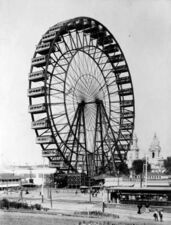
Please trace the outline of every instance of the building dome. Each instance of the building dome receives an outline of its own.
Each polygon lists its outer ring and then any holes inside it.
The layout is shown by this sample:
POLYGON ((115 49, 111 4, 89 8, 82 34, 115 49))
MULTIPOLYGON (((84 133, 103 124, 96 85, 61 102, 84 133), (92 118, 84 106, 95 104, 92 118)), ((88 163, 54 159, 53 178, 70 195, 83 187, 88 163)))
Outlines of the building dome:
POLYGON ((132 166, 132 162, 135 160, 138 160, 139 158, 139 151, 138 142, 138 138, 136 134, 134 132, 133 138, 133 142, 131 146, 130 150, 127 155, 127 163, 129 168, 133 167, 132 166))
POLYGON ((159 151, 160 152, 161 151, 160 142, 158 139, 157 135, 155 134, 157 133, 155 133, 151 144, 149 150, 149 151, 153 152, 154 151, 159 151))
POLYGON ((151 165, 152 171, 161 171, 163 166, 163 157, 161 155, 161 151, 160 142, 155 132, 153 139, 149 148, 148 160, 151 165))

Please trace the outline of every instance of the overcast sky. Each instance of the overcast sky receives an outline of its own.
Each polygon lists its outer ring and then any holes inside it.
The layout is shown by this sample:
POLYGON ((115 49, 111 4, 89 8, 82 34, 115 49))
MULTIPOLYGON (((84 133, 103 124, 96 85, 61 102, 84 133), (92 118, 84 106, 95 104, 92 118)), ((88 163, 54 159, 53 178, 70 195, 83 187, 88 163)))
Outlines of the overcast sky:
POLYGON ((106 26, 112 33, 119 43, 126 57, 131 73, 134 88, 136 109, 135 132, 138 136, 141 155, 149 147, 155 132, 159 138, 162 149, 162 153, 165 157, 171 154, 171 68, 171 1, 167 0, 93 0, 86 1, 74 0, 0 0, 0 151, 1 161, 12 164, 37 163, 42 163, 41 151, 41 147, 35 143, 36 136, 33 130, 31 130, 31 118, 28 112, 28 100, 27 96, 28 82, 28 75, 30 68, 31 61, 35 48, 41 37, 49 27, 63 20, 80 16, 86 16, 94 18, 106 26))

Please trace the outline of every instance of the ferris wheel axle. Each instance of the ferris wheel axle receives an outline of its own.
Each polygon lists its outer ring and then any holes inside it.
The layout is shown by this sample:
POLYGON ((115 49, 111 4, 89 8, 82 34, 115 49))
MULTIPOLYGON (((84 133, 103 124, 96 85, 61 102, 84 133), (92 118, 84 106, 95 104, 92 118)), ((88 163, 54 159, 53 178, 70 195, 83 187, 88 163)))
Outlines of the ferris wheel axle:
POLYGON ((78 105, 82 105, 95 104, 102 104, 104 102, 102 100, 96 99, 95 101, 85 102, 84 100, 80 103, 78 103, 78 105))

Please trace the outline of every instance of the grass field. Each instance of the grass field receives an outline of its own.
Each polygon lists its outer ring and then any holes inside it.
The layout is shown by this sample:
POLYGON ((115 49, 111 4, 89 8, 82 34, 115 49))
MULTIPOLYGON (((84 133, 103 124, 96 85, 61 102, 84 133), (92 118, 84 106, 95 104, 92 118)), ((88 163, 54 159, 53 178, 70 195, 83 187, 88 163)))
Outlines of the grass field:
POLYGON ((56 216, 41 215, 35 214, 17 213, 0 213, 0 224, 3 225, 77 225, 78 223, 78 221, 72 221, 68 219, 61 218, 61 219, 56 217, 56 216))
MULTIPOLYGON (((6 212, 0 211, 0 225, 154 225, 155 223, 154 222, 148 223, 150 222, 145 223, 142 221, 132 221, 132 222, 109 220, 107 219, 106 221, 101 219, 82 218, 61 216, 38 214, 23 213, 15 212, 6 212)), ((158 224, 160 224, 159 221, 158 224)))

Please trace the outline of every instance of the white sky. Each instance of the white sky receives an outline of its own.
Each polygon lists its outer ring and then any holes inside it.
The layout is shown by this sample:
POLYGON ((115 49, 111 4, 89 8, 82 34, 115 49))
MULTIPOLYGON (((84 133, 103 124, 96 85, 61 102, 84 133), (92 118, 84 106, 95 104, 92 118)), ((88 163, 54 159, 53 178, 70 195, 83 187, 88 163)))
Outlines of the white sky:
POLYGON ((135 131, 139 139, 139 146, 142 153, 149 147, 155 131, 159 138, 162 149, 163 156, 171 155, 170 149, 171 145, 171 73, 170 64, 171 66, 171 0, 91 0, 87 1, 73 0, 0 0, 0 151, 1 161, 8 163, 22 164, 27 163, 38 163, 42 162, 41 151, 41 147, 35 143, 36 136, 33 130, 31 130, 31 118, 28 112, 28 100, 27 96, 28 80, 31 59, 35 50, 35 46, 49 27, 63 20, 80 16, 86 16, 94 18, 106 26, 113 34, 119 43, 125 55, 131 72, 135 94, 136 112, 135 131))

